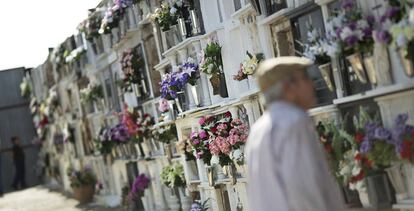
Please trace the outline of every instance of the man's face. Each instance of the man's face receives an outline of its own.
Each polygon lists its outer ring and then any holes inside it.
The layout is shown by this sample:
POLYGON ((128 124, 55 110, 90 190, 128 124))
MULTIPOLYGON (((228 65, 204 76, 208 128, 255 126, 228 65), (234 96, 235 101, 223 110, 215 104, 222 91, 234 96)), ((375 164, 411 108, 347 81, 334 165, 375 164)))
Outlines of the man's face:
POLYGON ((14 141, 15 146, 16 145, 20 145, 20 141, 19 138, 16 138, 14 141))
POLYGON ((316 101, 313 81, 308 77, 305 71, 297 71, 297 72, 293 74, 292 79, 285 89, 286 93, 289 97, 293 101, 299 106, 305 109, 309 109, 313 107, 314 106, 316 101))

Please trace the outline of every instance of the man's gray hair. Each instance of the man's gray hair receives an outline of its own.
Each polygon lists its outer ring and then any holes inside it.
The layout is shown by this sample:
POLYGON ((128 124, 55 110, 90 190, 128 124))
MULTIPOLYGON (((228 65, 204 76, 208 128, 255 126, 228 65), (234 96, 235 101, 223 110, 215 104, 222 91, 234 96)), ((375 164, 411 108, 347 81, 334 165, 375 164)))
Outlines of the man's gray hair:
POLYGON ((283 86, 286 81, 284 81, 279 83, 278 83, 268 88, 268 90, 265 90, 267 91, 263 93, 263 97, 265 102, 267 105, 275 101, 280 100, 283 98, 283 86))

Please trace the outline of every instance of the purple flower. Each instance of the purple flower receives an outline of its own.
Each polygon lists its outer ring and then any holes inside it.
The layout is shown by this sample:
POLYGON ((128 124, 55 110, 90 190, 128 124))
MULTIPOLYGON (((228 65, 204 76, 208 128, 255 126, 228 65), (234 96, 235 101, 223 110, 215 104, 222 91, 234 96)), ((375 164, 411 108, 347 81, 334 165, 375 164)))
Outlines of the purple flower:
POLYGON ((376 21, 374 16, 372 15, 368 15, 366 18, 369 25, 371 25, 371 26, 375 24, 376 21))
POLYGON ((370 28, 367 28, 363 29, 364 40, 365 39, 373 38, 372 37, 372 29, 370 28))
POLYGON ((386 44, 390 43, 392 38, 390 33, 386 30, 381 30, 377 32, 376 33, 375 35, 378 42, 385 44, 386 44))
POLYGON ((342 28, 337 28, 335 31, 336 37, 338 37, 339 39, 341 32, 342 34, 342 28))
POLYGON ((203 139, 207 138, 207 134, 204 130, 200 132, 199 135, 201 139, 203 139))
POLYGON ((356 5, 356 4, 355 0, 344 0, 342 3, 341 7, 343 7, 341 8, 345 10, 349 10, 353 9, 356 5))
POLYGON ((375 133, 374 136, 376 139, 388 141, 391 139, 391 132, 388 130, 382 127, 379 127, 375 129, 375 133))
POLYGON ((356 30, 357 28, 357 23, 356 22, 353 22, 349 23, 348 27, 352 30, 356 30))
POLYGON ((347 45, 351 46, 356 44, 359 40, 357 36, 352 35, 352 36, 347 37, 345 40, 345 41, 347 44, 347 45))
POLYGON ((194 139, 193 142, 194 145, 196 145, 200 144, 200 140, 196 139, 194 139))
POLYGON ((148 188, 150 182, 150 178, 148 177, 144 174, 139 174, 134 181, 133 185, 132 186, 131 191, 133 194, 137 194, 139 191, 143 191, 147 188, 148 188))
POLYGON ((394 120, 396 126, 401 126, 405 125, 407 120, 408 120, 408 115, 406 114, 401 114, 397 116, 395 120, 395 122, 394 120))
POLYGON ((400 8, 398 7, 390 7, 386 10, 385 15, 386 17, 390 19, 394 18, 400 11, 400 8))
POLYGON ((360 152, 364 154, 368 153, 371 150, 372 146, 372 142, 369 140, 367 139, 363 141, 360 147, 360 152))

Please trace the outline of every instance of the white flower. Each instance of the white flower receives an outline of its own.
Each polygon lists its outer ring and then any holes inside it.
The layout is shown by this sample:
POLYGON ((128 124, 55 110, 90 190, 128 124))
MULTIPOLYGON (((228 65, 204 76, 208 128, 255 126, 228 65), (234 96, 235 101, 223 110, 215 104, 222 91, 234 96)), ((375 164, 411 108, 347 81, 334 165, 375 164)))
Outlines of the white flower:
POLYGON ((365 20, 358 20, 357 24, 358 26, 358 28, 363 29, 370 27, 369 26, 368 22, 365 20))
POLYGON ((219 165, 219 157, 217 155, 213 155, 210 161, 211 165, 219 165))
POLYGON ((406 37, 403 33, 400 33, 397 38, 396 42, 399 47, 406 47, 408 43, 408 41, 406 37))
POLYGON ((351 169, 349 165, 345 165, 340 171, 340 173, 339 171, 340 175, 345 176, 350 174, 351 173, 351 169))
POLYGON ((239 149, 232 151, 231 155, 231 159, 238 161, 242 159, 243 159, 243 152, 239 149))
POLYGON ((355 176, 359 175, 360 171, 361 173, 361 168, 357 165, 353 167, 355 168, 352 169, 352 175, 355 176))
POLYGON ((365 183, 364 181, 358 181, 355 186, 356 190, 361 191, 365 191, 366 188, 365 183))
POLYGON ((412 24, 414 24, 414 8, 410 10, 409 13, 409 22, 412 24))
POLYGON ((177 10, 175 7, 173 7, 170 9, 170 13, 173 15, 176 14, 177 10))

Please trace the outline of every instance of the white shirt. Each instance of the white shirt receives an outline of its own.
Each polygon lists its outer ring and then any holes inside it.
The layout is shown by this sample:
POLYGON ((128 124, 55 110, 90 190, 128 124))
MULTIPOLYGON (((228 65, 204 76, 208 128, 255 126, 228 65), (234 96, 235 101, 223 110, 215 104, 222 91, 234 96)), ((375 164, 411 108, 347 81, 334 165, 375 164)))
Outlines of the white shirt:
POLYGON ((252 127, 248 142, 246 151, 248 170, 248 194, 250 211, 340 211, 344 210, 343 201, 337 184, 329 172, 325 154, 317 138, 315 131, 315 126, 305 111, 291 104, 279 101, 269 105, 267 110, 264 114, 252 127))

